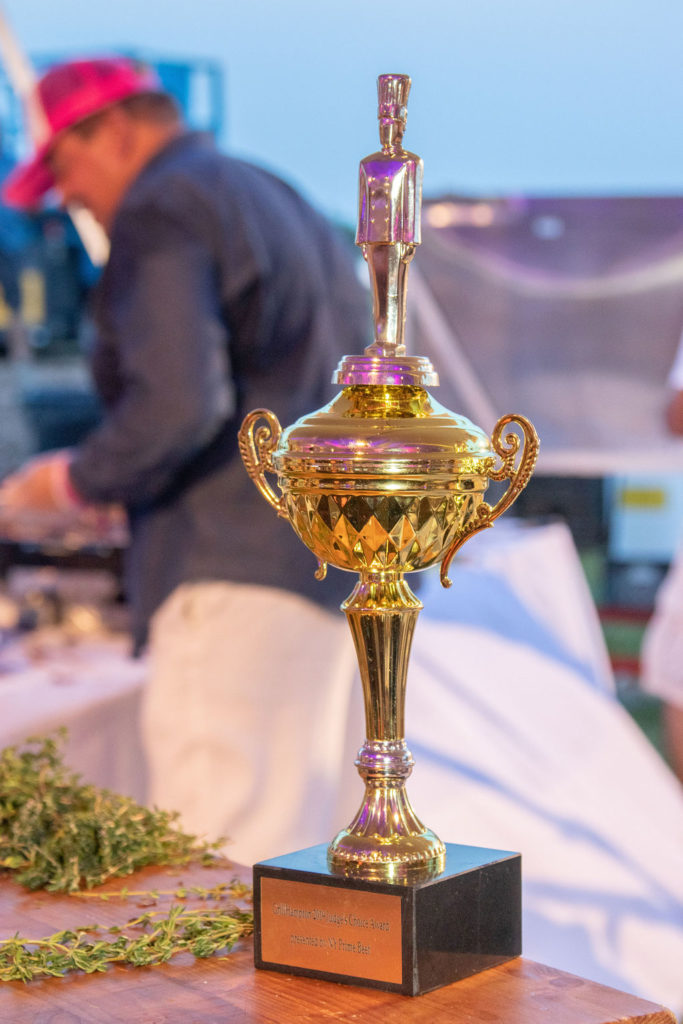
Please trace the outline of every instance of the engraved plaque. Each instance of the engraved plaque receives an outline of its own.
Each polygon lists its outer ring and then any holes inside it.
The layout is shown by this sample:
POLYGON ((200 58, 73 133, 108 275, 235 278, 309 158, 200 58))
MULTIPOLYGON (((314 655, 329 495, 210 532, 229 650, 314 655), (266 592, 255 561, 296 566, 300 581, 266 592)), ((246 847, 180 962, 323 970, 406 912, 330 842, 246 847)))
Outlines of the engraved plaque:
POLYGON ((263 960, 275 964, 396 984, 402 984, 401 896, 372 892, 361 892, 338 886, 324 886, 282 879, 264 877, 261 881, 261 918, 263 933, 261 952, 263 960))

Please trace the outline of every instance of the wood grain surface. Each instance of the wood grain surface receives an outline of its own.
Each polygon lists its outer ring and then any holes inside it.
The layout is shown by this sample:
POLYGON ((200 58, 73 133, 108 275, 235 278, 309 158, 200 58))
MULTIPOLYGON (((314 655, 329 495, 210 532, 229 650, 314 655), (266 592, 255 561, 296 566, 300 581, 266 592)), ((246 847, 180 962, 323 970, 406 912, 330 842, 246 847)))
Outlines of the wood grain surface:
MULTIPOLYGON (((4 1024, 239 1024, 320 1024, 327 1021, 352 1021, 370 1024, 441 1024, 447 1022, 478 1024, 676 1024, 673 1015, 661 1006, 521 958, 418 998, 254 969, 251 943, 246 941, 228 955, 199 961, 183 953, 168 964, 146 968, 112 967, 103 975, 72 974, 64 978, 0 984, 0 1021, 4 1024)), ((37 939, 59 929, 89 924, 121 924, 141 912, 138 897, 103 901, 28 892, 6 878, 0 878, 0 924, 3 938, 17 933, 37 939)), ((223 865, 216 868, 148 869, 104 886, 104 890, 172 889, 182 885, 211 887, 232 877, 250 880, 251 870, 223 865)))

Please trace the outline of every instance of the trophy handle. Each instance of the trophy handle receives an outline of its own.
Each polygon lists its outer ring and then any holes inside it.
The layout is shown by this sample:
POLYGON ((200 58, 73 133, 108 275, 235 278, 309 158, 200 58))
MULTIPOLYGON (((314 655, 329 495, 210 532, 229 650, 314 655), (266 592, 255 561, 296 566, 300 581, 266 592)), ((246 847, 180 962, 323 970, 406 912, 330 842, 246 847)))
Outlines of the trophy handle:
POLYGON ((538 436, 531 422, 521 415, 508 414, 500 418, 494 428, 492 435, 492 446, 501 459, 501 463, 498 469, 488 469, 486 475, 492 480, 499 481, 509 478, 511 484, 493 508, 487 502, 481 502, 476 511, 476 516, 458 536, 447 551, 441 565, 440 578, 442 585, 447 588, 453 583, 447 575, 453 556, 469 537, 493 525, 494 520, 510 507, 528 483, 537 460, 540 444, 538 436), (515 463, 520 447, 520 436, 516 433, 510 432, 502 436, 503 429, 510 423, 514 423, 520 428, 524 441, 523 450, 516 469, 515 463))
POLYGON ((284 494, 278 497, 266 479, 265 473, 275 473, 272 461, 272 453, 279 443, 282 431, 279 421, 273 413, 265 409, 256 409, 248 414, 243 421, 238 434, 239 451, 248 474, 265 500, 272 506, 280 517, 289 518, 285 506, 284 494), (266 420, 265 424, 255 428, 259 420, 266 420))

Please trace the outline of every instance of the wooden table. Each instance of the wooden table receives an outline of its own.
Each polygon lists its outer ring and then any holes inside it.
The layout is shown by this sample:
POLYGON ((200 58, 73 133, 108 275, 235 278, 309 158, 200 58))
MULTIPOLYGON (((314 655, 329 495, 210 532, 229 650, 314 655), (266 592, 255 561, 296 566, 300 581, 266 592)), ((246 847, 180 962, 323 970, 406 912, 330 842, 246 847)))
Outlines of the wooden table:
MULTIPOLYGON (((0 985, 0 1021, 15 1024, 219 1024, 318 1024, 327 1021, 356 1021, 365 1024, 496 1024, 676 1024, 673 1015, 662 1007, 523 958, 518 959, 442 989, 416 998, 253 969, 251 943, 247 941, 225 957, 197 961, 184 954, 169 964, 150 968, 112 967, 106 974, 71 976, 28 983, 7 982, 0 985)), ((5 877, 0 880, 0 919, 4 938, 16 933, 37 938, 61 929, 96 922, 103 924, 123 923, 140 911, 133 898, 103 902, 25 891, 5 877)), ((249 879, 249 870, 194 867, 185 869, 147 869, 107 885, 105 890, 167 889, 182 885, 212 886, 232 875, 249 879)))

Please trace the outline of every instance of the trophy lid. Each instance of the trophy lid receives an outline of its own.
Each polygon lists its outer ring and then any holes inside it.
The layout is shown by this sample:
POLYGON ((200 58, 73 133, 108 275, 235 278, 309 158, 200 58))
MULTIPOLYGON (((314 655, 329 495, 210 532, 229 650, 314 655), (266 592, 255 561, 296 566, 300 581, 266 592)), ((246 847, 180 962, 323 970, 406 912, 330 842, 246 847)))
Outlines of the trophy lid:
POLYGON ((396 489, 406 473, 428 477, 434 483, 443 476, 451 481, 455 473, 472 471, 476 461, 476 471, 481 470, 480 459, 493 457, 489 436, 465 416, 456 414, 440 405, 427 391, 418 386, 396 386, 370 387, 357 386, 346 388, 327 406, 301 418, 285 430, 272 460, 279 472, 318 476, 320 470, 355 479, 365 478, 393 480, 396 489))

